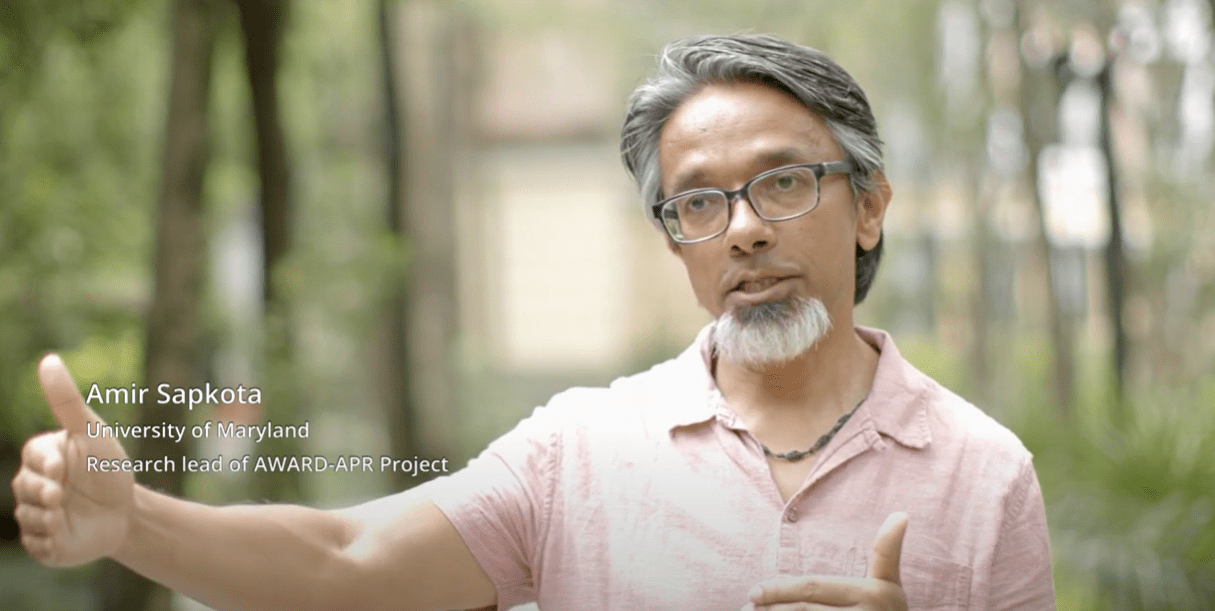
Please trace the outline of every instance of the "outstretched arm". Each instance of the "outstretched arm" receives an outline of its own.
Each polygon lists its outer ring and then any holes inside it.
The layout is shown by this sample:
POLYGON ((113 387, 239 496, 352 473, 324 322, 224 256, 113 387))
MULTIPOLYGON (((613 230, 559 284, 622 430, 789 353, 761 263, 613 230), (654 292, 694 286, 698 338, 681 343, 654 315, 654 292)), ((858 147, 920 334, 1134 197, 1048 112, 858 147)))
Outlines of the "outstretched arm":
POLYGON ((495 589, 449 521, 435 505, 411 491, 338 512, 284 505, 213 507, 174 498, 137 486, 129 473, 87 472, 86 456, 125 459, 126 454, 114 438, 89 438, 85 425, 102 421, 85 403, 62 363, 54 354, 41 361, 39 376, 48 404, 63 429, 32 438, 23 449, 23 463, 13 483, 23 544, 36 559, 50 566, 76 566, 107 555, 154 580, 217 609, 415 609, 474 608, 494 603, 495 589))

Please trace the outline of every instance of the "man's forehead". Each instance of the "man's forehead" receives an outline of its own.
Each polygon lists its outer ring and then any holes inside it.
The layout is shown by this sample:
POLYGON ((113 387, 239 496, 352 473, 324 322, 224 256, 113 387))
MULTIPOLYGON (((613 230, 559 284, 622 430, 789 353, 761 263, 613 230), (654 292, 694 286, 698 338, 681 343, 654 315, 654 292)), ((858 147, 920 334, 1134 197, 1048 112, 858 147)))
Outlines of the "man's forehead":
POLYGON ((687 98, 677 106, 660 130, 658 142, 662 183, 670 189, 682 189, 685 185, 698 186, 697 182, 706 178, 706 172, 737 169, 759 171, 790 164, 826 161, 837 157, 838 146, 825 121, 817 114, 786 92, 759 83, 735 83, 708 86, 687 98))
POLYGON ((827 124, 818 113, 784 90, 751 81, 707 85, 682 99, 663 122, 659 132, 659 147, 678 139, 718 136, 724 137, 745 135, 730 132, 746 132, 760 128, 770 131, 786 126, 788 130, 797 132, 797 137, 810 145, 823 145, 833 140, 827 124))

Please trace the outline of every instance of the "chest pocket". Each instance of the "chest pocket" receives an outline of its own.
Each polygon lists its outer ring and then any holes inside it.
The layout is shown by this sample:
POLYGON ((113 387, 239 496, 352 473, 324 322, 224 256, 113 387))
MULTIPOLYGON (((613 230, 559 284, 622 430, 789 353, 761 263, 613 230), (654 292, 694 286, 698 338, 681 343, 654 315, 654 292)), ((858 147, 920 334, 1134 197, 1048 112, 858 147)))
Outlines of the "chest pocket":
POLYGON ((900 576, 910 611, 930 610, 937 611, 966 610, 969 605, 972 571, 970 567, 939 558, 904 551, 900 563, 900 576))

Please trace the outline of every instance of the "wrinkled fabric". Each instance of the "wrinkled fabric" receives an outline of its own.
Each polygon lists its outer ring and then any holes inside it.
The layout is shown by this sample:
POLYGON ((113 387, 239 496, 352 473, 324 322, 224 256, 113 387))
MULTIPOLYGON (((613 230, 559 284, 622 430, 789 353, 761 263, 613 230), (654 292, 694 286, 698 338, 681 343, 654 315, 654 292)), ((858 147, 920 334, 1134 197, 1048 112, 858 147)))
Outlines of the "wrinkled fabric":
POLYGON ((1012 432, 905 362, 886 332, 858 327, 858 334, 881 352, 870 396, 824 448, 799 492, 783 502, 760 446, 720 394, 710 373, 709 326, 684 353, 643 373, 617 380, 607 388, 575 388, 557 395, 454 475, 429 483, 427 493, 451 521, 495 586, 500 610, 535 600, 542 611, 740 609, 755 584, 779 575, 821 574, 865 577, 877 529, 892 511, 906 511, 910 518, 899 566, 910 609, 957 610, 1055 609, 1049 547, 1042 495, 1029 453, 1012 432))

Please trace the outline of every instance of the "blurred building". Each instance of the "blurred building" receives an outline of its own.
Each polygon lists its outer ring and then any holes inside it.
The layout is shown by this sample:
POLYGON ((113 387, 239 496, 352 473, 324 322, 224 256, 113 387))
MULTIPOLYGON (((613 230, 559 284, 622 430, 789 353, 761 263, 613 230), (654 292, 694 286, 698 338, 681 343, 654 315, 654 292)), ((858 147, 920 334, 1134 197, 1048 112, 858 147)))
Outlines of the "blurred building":
POLYGON ((627 96, 618 56, 567 30, 553 30, 535 36, 502 34, 486 39, 482 55, 487 59, 475 110, 475 181, 462 185, 461 222, 460 241, 464 328, 482 337, 489 357, 507 371, 618 370, 651 354, 669 352, 687 344, 709 317, 697 306, 679 260, 667 250, 664 236, 644 218, 637 193, 618 154, 618 132, 627 96))

